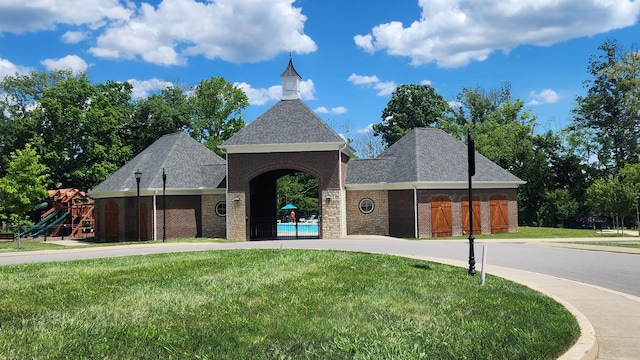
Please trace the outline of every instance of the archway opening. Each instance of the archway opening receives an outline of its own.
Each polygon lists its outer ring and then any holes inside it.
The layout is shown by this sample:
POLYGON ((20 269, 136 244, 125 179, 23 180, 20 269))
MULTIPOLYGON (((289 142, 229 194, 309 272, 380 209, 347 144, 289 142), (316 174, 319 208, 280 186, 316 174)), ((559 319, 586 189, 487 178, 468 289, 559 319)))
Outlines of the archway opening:
POLYGON ((311 174, 291 169, 280 169, 265 173, 257 177, 250 182, 250 200, 249 204, 250 224, 250 240, 295 239, 319 238, 319 220, 320 209, 318 185, 318 179, 311 174))

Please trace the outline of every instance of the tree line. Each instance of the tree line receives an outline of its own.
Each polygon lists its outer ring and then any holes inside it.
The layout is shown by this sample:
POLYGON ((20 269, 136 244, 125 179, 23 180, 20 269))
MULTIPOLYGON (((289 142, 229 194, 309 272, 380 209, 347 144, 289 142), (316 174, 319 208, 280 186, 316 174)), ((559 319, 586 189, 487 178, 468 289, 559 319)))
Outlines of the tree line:
MULTIPOLYGON (((505 81, 499 89, 485 89, 480 86, 463 88, 453 101, 447 101, 429 85, 405 84, 395 89, 370 139, 353 139, 361 155, 375 155, 416 127, 438 127, 464 142, 468 127, 472 130, 478 152, 527 182, 518 191, 520 225, 574 226, 580 218, 589 215, 603 215, 612 220, 632 218, 637 207, 640 190, 640 56, 638 51, 625 51, 614 39, 607 39, 589 61, 590 79, 585 80, 586 95, 576 97, 570 125, 558 132, 539 132, 537 118, 523 100, 512 98, 510 84, 505 81)), ((48 188, 71 187, 87 190, 95 186, 163 135, 182 130, 220 155, 218 146, 245 125, 241 111, 250 104, 244 92, 221 77, 213 77, 192 87, 173 85, 146 98, 132 99, 132 84, 125 82, 92 83, 86 73, 74 74, 68 71, 54 71, 4 77, 0 83, 0 218, 17 223, 25 220, 30 209, 44 199, 48 188)), ((309 178, 300 188, 308 187, 309 178)))

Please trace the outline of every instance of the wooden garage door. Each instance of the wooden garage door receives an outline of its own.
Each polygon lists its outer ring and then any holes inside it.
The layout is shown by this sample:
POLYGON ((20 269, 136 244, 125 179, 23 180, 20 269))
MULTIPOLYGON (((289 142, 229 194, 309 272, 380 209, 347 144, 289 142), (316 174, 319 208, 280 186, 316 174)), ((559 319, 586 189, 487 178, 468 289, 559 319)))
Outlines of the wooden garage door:
POLYGON ((451 205, 451 200, 444 198, 434 199, 431 202, 431 211, 432 233, 432 237, 445 237, 452 236, 451 205))
MULTIPOLYGON (((481 234, 481 206, 480 199, 474 197, 472 201, 473 219, 473 228, 474 234, 481 234)), ((469 206, 468 197, 461 199, 462 222, 463 230, 465 235, 469 234, 469 206)))
POLYGON ((495 233, 508 232, 508 200, 503 197, 496 197, 490 199, 491 233, 495 233))
POLYGON ((119 214, 118 205, 113 201, 109 201, 105 207, 105 239, 108 241, 119 241, 119 220, 118 222, 119 214))
POLYGON ((140 236, 141 240, 149 240, 148 232, 147 219, 147 208, 146 204, 141 204, 140 209, 140 232, 141 230, 140 236))

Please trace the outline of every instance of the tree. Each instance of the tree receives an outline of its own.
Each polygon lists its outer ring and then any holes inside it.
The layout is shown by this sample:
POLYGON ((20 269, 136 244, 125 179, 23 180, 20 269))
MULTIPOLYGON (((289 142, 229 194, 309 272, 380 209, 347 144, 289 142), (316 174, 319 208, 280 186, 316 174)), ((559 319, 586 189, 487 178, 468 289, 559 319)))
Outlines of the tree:
POLYGON ((622 183, 618 177, 611 176, 595 180, 593 184, 587 190, 588 197, 587 202, 592 207, 594 211, 601 215, 607 216, 615 220, 616 228, 619 224, 624 228, 624 217, 628 215, 635 208, 636 200, 636 195, 631 187, 623 182, 622 183))
POLYGON ((598 48, 604 53, 590 58, 588 69, 593 78, 586 81, 587 95, 583 97, 576 97, 576 105, 573 111, 573 124, 576 129, 593 129, 595 133, 595 139, 598 161, 607 173, 616 175, 625 164, 637 161, 639 153, 638 140, 640 133, 640 92, 639 88, 640 80, 640 54, 633 52, 624 53, 615 40, 609 38, 598 48))
POLYGON ((441 95, 437 94, 434 88, 429 85, 405 84, 397 87, 394 91, 390 100, 382 113, 382 122, 378 124, 373 124, 374 136, 382 135, 382 139, 388 147, 393 144, 414 128, 423 127, 432 127, 444 118, 449 110, 449 104, 441 95))
POLYGON ((13 226, 20 226, 25 225, 28 221, 27 217, 30 211, 40 202, 46 198, 48 194, 47 189, 48 182, 47 167, 40 163, 40 157, 28 142, 22 150, 18 149, 11 154, 10 157, 6 176, 0 178, 0 212, 4 220, 8 220, 13 226))
POLYGON ((248 97, 240 88, 228 82, 222 77, 213 77, 209 80, 202 80, 194 90, 195 95, 191 97, 192 107, 191 122, 187 131, 193 138, 203 143, 206 147, 224 157, 218 146, 228 139, 235 133, 244 127, 245 123, 240 112, 249 105, 248 97))
POLYGON ((33 110, 37 108, 40 101, 44 96, 45 89, 58 82, 73 76, 71 71, 61 71, 51 72, 33 72, 23 75, 7 76, 0 80, 0 176, 6 174, 10 154, 16 150, 23 149, 24 145, 38 135, 36 131, 37 121, 33 116, 33 110))
POLYGON ((132 112, 131 96, 132 86, 128 83, 121 83, 109 81, 105 84, 91 84, 86 74, 84 73, 57 82, 44 90, 43 96, 33 114, 37 121, 36 132, 39 136, 37 144, 44 162, 51 171, 51 180, 65 187, 73 187, 85 190, 97 185, 131 158, 131 150, 123 142, 122 125, 128 122, 132 112))
POLYGON ((501 88, 487 91, 479 87, 465 88, 456 98, 456 106, 451 109, 448 116, 435 125, 460 140, 465 140, 467 127, 472 129, 477 151, 516 176, 527 182, 518 190, 519 206, 519 219, 520 223, 541 225, 543 221, 543 205, 553 197, 547 196, 553 177, 550 161, 556 148, 556 140, 552 133, 535 135, 536 118, 520 99, 511 99, 510 84, 504 83, 501 88))
POLYGON ((562 227, 572 224, 579 207, 578 203, 571 195, 568 189, 562 188, 547 191, 545 195, 546 201, 542 207, 541 225, 549 226, 553 227, 559 225, 562 227))
POLYGON ((162 136, 189 128, 191 124, 190 122, 191 106, 188 99, 187 93, 182 87, 170 86, 164 89, 158 94, 154 94, 147 98, 144 98, 137 101, 131 123, 127 127, 127 142, 131 148, 133 154, 138 154, 162 136))
POLYGON ((295 178, 292 182, 289 176, 283 176, 277 180, 278 204, 278 210, 288 203, 294 204, 297 208, 297 218, 306 217, 319 214, 318 193, 318 179, 307 173, 301 172, 297 172, 295 178))

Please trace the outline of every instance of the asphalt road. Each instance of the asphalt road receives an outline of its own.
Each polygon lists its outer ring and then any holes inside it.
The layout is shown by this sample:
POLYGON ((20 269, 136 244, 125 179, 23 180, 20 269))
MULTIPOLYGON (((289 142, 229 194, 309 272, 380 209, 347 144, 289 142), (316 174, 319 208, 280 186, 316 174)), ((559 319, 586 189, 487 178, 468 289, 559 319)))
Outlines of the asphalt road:
MULTIPOLYGON (((640 254, 635 254, 567 248, 555 246, 542 242, 497 242, 483 243, 477 241, 475 245, 476 268, 479 273, 483 245, 487 245, 487 268, 490 272, 491 265, 530 271, 599 286, 640 297, 640 254)), ((418 241, 394 239, 362 239, 320 240, 295 240, 230 243, 192 243, 180 244, 155 242, 135 245, 25 252, 17 253, 0 253, 0 265, 21 264, 25 263, 78 260, 93 258, 152 254, 157 253, 242 248, 288 248, 333 249, 382 253, 420 257, 441 258, 467 262, 469 253, 468 243, 464 241, 418 241)))

